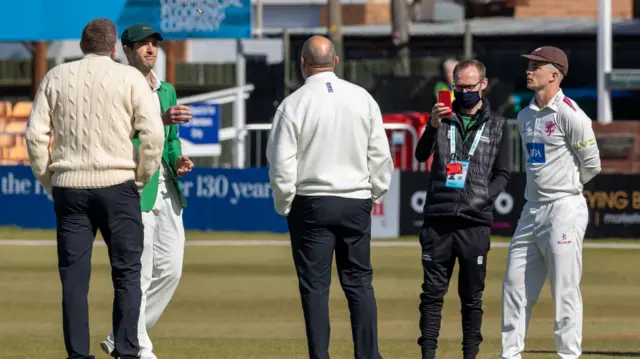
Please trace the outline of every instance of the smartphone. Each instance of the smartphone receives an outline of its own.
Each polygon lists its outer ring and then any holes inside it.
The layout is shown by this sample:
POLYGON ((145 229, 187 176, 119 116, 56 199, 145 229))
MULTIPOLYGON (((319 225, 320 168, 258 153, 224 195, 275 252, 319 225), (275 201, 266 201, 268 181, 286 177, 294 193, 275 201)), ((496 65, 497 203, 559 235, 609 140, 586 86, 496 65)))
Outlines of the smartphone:
POLYGON ((449 112, 450 111, 448 115, 452 115, 452 109, 451 92, 448 90, 439 90, 438 95, 438 102, 442 103, 449 108, 449 112))

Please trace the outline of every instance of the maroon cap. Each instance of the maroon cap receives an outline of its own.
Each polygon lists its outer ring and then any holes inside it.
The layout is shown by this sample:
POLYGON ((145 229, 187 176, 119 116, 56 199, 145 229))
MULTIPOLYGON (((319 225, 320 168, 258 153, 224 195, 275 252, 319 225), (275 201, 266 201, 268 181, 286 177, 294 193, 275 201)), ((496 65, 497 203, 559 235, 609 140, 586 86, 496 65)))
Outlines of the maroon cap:
POLYGON ((549 63, 552 64, 565 76, 567 75, 569 66, 568 65, 568 59, 565 53, 561 49, 554 47, 549 46, 545 46, 536 49, 528 55, 520 55, 524 58, 531 60, 549 63))

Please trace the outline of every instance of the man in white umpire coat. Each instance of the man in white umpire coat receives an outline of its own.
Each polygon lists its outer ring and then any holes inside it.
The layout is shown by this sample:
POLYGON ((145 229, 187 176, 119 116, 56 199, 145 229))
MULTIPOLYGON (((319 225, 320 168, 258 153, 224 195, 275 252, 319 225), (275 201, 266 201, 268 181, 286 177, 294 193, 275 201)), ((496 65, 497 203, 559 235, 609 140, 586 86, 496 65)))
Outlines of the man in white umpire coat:
POLYGON ((328 307, 332 260, 335 251, 340 282, 347 298, 350 309, 356 359, 380 359, 377 334, 377 310, 372 281, 372 270, 370 257, 372 202, 380 202, 388 190, 394 168, 379 106, 365 89, 336 77, 333 70, 338 61, 332 42, 322 36, 313 36, 303 45, 301 71, 305 78, 305 85, 285 99, 276 111, 267 149, 270 179, 276 211, 287 217, 305 321, 310 359, 328 359, 330 329, 328 307))

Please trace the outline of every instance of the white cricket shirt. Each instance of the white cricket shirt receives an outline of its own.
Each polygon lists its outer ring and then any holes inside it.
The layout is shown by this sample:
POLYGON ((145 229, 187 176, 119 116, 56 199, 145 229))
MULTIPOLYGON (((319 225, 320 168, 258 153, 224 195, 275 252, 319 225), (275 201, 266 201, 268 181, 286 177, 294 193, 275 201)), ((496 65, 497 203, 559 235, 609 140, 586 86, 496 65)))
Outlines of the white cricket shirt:
MULTIPOLYGON (((158 91, 161 86, 161 82, 155 73, 151 70, 150 72, 152 81, 151 88, 153 94, 154 102, 160 114, 162 114, 162 109, 160 101, 158 95, 158 91)), ((172 181, 172 177, 168 168, 164 161, 161 161, 160 169, 159 182, 160 183, 168 182, 172 181)), ((163 118, 160 118, 161 123, 163 118)), ((166 134, 165 136, 165 142, 166 140, 166 134)))
POLYGON ((275 114, 267 146, 267 157, 275 208, 280 215, 288 215, 294 195, 321 196, 333 196, 374 200, 379 203, 388 190, 394 168, 392 157, 379 106, 365 89, 340 79, 332 71, 309 76, 302 87, 283 100, 275 114))
POLYGON ((568 196, 582 194, 583 186, 600 172, 601 164, 598 147, 596 142, 591 119, 580 109, 578 105, 560 90, 548 104, 542 108, 537 107, 534 96, 529 105, 518 113, 518 125, 526 155, 526 171, 527 181, 525 193, 526 200, 532 202, 549 202, 568 196))

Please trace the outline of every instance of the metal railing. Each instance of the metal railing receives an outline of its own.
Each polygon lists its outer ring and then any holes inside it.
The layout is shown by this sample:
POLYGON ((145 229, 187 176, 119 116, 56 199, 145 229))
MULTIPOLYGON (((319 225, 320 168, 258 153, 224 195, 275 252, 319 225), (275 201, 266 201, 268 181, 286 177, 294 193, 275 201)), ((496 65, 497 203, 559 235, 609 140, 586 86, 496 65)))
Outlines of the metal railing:
MULTIPOLYGON (((399 160, 401 165, 396 167, 418 171, 424 171, 426 168, 426 162, 420 163, 414 157, 415 148, 421 135, 418 134, 415 128, 407 124, 391 123, 385 123, 384 126, 390 141, 391 151, 395 161, 399 160), (410 151, 406 148, 408 140, 405 136, 408 132, 411 146, 410 151), (394 140, 399 143, 394 144, 394 140)), ((262 167, 266 166, 266 159, 265 155, 268 132, 271 128, 271 124, 265 123, 260 124, 251 124, 246 126, 237 134, 247 138, 246 143, 247 148, 248 162, 250 167, 262 167)), ((509 133, 508 133, 510 144, 509 148, 513 172, 519 172, 524 171, 524 155, 516 120, 508 120, 509 133)))
POLYGON ((407 155, 408 155, 412 164, 410 168, 414 171, 420 170, 420 163, 415 158, 414 154, 419 138, 418 134, 415 128, 407 124, 391 123, 385 123, 384 127, 386 131, 392 131, 391 134, 390 146, 393 158, 397 158, 396 154, 400 151, 400 156, 401 164, 398 166, 396 162, 396 168, 407 169, 407 155), (411 147, 410 151, 406 151, 406 139, 403 132, 407 131, 411 137, 411 147), (396 142, 400 142, 400 149, 396 148, 396 142))
MULTIPOLYGON (((384 127, 388 136, 392 153, 396 167, 401 169, 417 171, 425 171, 426 163, 419 163, 414 156, 415 149, 420 137, 415 128, 407 124, 393 123, 385 123, 384 127), (407 148, 410 143, 411 148, 407 148)), ((269 122, 259 124, 250 124, 237 131, 233 127, 220 129, 220 142, 236 140, 238 138, 246 139, 243 144, 245 149, 247 167, 266 167, 266 146, 268 134, 272 126, 269 122)), ((524 155, 516 120, 508 120, 509 133, 512 168, 514 172, 524 172, 524 155)), ((234 101, 233 94, 230 90, 229 93, 219 93, 217 100, 223 103, 234 101)), ((12 132, 0 131, 0 136, 20 137, 24 136, 24 132, 12 132)), ((195 98, 187 98, 180 103, 197 102, 195 98)), ((246 98, 252 89, 251 85, 244 88, 246 98)), ((218 166, 219 162, 214 159, 214 165, 218 166)), ((210 96, 207 100, 211 100, 210 96)))
MULTIPOLYGON (((235 167, 242 168, 246 157, 245 152, 244 136, 238 136, 238 129, 245 127, 246 113, 246 105, 245 100, 249 98, 251 93, 255 88, 253 84, 247 84, 223 90, 209 92, 192 96, 179 98, 177 103, 181 105, 186 105, 194 103, 213 103, 222 105, 229 103, 233 103, 233 126, 219 129, 219 141, 231 140, 233 145, 232 148, 232 161, 235 167)), ((183 151, 188 155, 188 151, 183 151)), ((213 157, 219 158, 218 155, 213 157)))
POLYGON ((268 138, 268 133, 271 129, 272 125, 269 123, 263 123, 259 124, 251 124, 247 125, 238 132, 238 136, 246 138, 245 143, 247 148, 246 153, 248 156, 247 167, 266 167, 266 146, 268 138), (256 134, 252 138, 252 133, 256 134), (256 145, 252 146, 255 141, 256 145))
MULTIPOLYGON (((414 158, 413 154, 419 138, 417 132, 414 127, 406 124, 385 123, 384 127, 390 137, 392 155, 396 161, 399 157, 401 165, 396 167, 404 169, 411 169, 415 171, 420 170, 420 163, 414 158), (411 144, 410 150, 407 150, 407 143, 411 144), (407 132, 410 137, 408 141, 405 136, 407 132), (397 144, 393 144, 394 140, 394 135, 396 140, 397 144), (409 167, 406 166, 410 163, 409 167)), ((247 154, 253 157, 248 160, 253 167, 266 167, 265 153, 268 133, 271 130, 272 124, 251 124, 246 126, 238 132, 238 136, 247 137, 246 146, 247 144, 247 154), (255 136, 250 135, 255 132, 255 136)))

